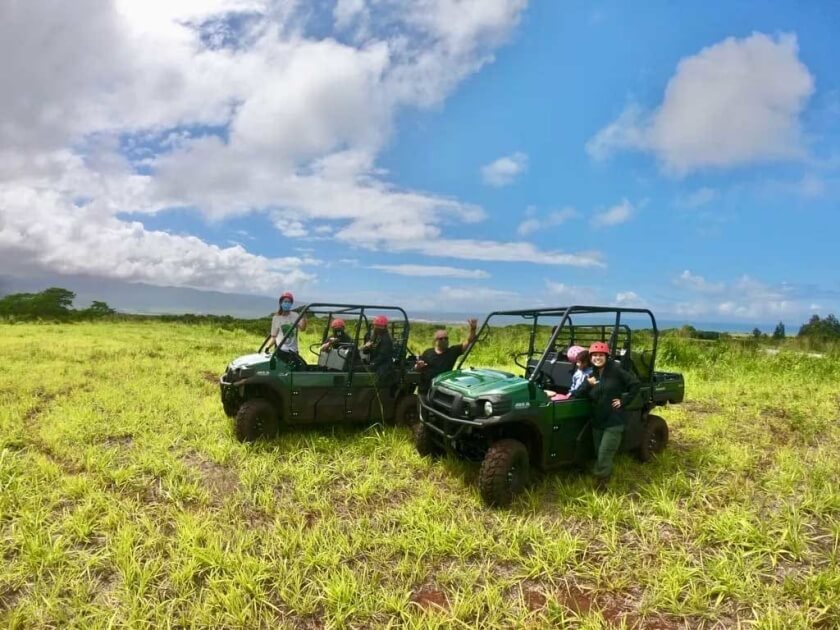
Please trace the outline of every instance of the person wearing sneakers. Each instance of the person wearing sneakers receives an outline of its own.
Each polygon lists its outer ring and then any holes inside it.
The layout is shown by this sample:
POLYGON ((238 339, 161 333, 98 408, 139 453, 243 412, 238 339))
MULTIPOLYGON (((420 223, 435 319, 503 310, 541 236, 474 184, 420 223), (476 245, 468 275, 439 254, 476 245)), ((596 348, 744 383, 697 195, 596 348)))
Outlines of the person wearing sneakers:
POLYGON ((594 342, 589 349, 589 355, 593 370, 592 374, 586 378, 580 388, 572 395, 576 398, 588 398, 592 404, 592 422, 593 442, 597 458, 593 470, 597 487, 601 489, 605 488, 612 472, 614 458, 621 444, 627 421, 622 410, 638 396, 640 383, 636 376, 625 370, 615 361, 609 361, 610 347, 604 342, 594 342))
POLYGON ((344 320, 340 318, 335 318, 330 325, 331 335, 321 347, 319 351, 324 352, 333 348, 340 344, 348 343, 352 343, 353 341, 350 336, 346 333, 344 320))

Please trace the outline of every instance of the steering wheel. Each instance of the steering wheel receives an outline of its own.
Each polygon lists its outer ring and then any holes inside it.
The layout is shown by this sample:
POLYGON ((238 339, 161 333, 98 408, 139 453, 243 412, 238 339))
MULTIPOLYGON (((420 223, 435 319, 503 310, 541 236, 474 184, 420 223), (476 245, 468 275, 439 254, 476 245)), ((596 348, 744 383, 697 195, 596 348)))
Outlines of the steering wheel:
POLYGON ((316 354, 316 355, 320 353, 321 346, 327 342, 317 342, 312 344, 311 344, 309 349, 311 354, 316 354))

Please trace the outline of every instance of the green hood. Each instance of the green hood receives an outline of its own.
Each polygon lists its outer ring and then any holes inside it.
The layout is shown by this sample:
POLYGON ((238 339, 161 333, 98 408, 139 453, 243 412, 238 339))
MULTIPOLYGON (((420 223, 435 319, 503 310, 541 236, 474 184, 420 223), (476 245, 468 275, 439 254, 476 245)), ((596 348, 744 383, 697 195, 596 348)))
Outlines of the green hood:
POLYGON ((510 373, 491 369, 481 368, 447 372, 434 379, 434 385, 442 385, 469 398, 476 398, 481 396, 514 394, 527 389, 528 380, 510 373))
POLYGON ((267 370, 271 354, 261 353, 255 353, 236 358, 230 363, 229 368, 235 370, 240 368, 259 369, 261 368, 267 370))

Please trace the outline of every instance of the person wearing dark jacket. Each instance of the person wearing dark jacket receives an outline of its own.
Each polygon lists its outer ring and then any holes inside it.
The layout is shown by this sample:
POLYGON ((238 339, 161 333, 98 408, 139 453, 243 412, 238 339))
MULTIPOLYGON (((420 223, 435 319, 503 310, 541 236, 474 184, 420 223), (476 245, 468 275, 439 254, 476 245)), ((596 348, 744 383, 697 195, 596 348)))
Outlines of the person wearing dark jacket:
POLYGON ((573 395, 577 398, 588 398, 592 404, 592 426, 594 446, 597 458, 593 471, 599 488, 605 487, 612 472, 614 458, 621 444, 626 424, 626 420, 623 411, 638 395, 640 388, 640 383, 636 376, 622 368, 617 362, 608 360, 609 346, 603 342, 595 342, 590 346, 589 353, 594 372, 573 395))
POLYGON ((320 348, 321 352, 325 352, 341 344, 351 344, 354 340, 345 332, 345 323, 343 319, 337 318, 332 321, 330 326, 331 332, 330 336, 320 348))
POLYGON ((373 336, 363 347, 364 351, 369 352, 371 369, 376 373, 377 387, 386 387, 390 385, 394 375, 394 348, 392 339, 388 331, 388 318, 381 315, 373 318, 373 336))

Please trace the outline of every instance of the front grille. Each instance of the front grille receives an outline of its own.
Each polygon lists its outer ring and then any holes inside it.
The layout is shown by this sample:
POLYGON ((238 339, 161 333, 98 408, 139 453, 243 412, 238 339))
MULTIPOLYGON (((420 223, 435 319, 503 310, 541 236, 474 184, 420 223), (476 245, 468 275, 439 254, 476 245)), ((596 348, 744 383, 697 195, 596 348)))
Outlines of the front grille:
POLYGON ((450 393, 437 389, 433 389, 431 393, 430 400, 431 405, 446 415, 454 416, 456 410, 460 405, 458 404, 460 397, 455 394, 450 393))

